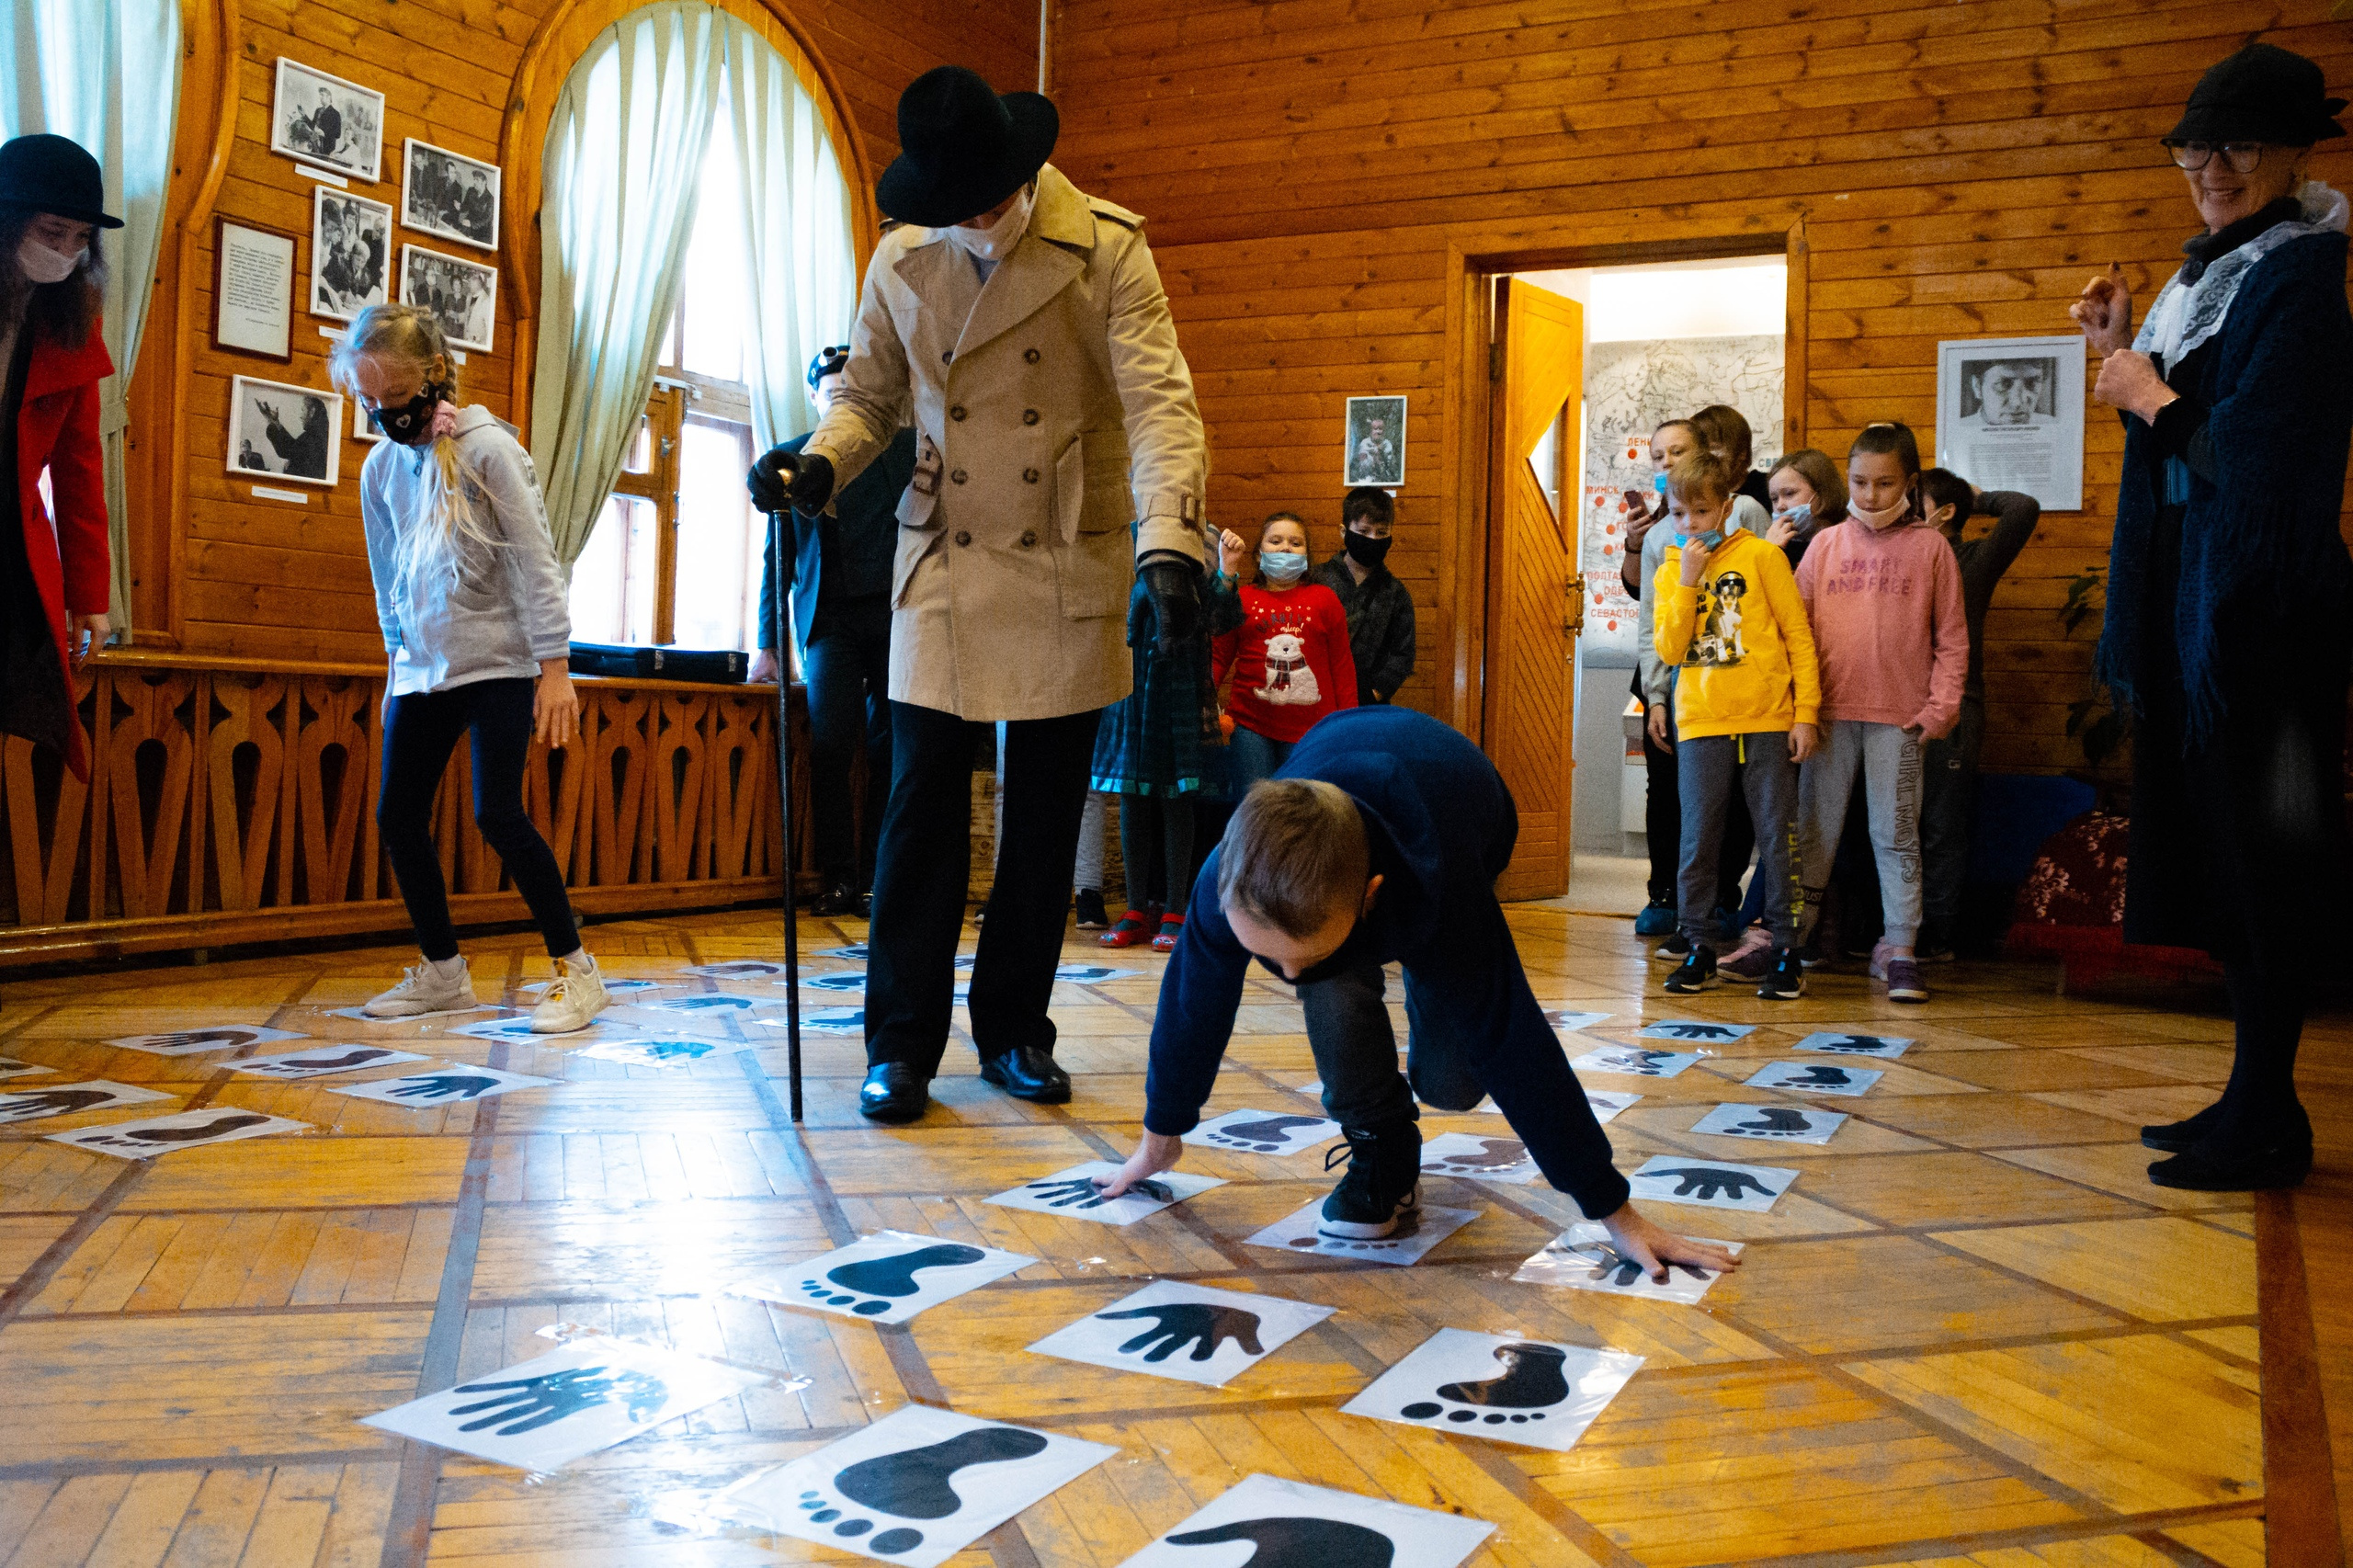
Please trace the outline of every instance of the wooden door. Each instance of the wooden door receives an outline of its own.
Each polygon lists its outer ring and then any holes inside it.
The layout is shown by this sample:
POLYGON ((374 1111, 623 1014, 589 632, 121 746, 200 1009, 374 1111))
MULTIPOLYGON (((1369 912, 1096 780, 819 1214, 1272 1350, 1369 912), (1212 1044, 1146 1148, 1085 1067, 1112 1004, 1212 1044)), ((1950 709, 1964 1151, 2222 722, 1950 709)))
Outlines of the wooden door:
POLYGON ((1565 892, 1570 862, 1574 654, 1582 618, 1583 583, 1574 569, 1584 333, 1580 303, 1511 278, 1498 280, 1491 378, 1487 534, 1489 553, 1483 702, 1485 746, 1518 806, 1518 844, 1497 889, 1505 899, 1547 898, 1565 892), (1547 434, 1559 429, 1556 473, 1539 475, 1533 462, 1547 434))

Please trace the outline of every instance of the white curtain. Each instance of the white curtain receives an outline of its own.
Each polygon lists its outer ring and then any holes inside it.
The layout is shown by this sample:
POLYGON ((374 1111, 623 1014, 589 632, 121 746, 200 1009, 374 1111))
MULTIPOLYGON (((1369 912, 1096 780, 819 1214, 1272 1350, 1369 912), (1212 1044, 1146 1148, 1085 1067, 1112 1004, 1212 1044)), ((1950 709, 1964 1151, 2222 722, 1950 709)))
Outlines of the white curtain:
POLYGON ((705 3, 652 5, 624 16, 592 44, 568 77, 550 125, 544 151, 543 258, 530 449, 541 479, 558 559, 569 569, 601 514, 650 392, 665 330, 676 311, 702 160, 722 81, 725 33, 721 14, 705 3))
POLYGON ((112 616, 116 629, 129 639, 129 521, 124 483, 125 402, 151 296, 171 165, 181 79, 181 20, 176 0, 11 0, 12 17, 0 36, 0 137, 46 131, 70 137, 95 155, 103 169, 106 210, 126 223, 103 238, 108 267, 102 335, 117 371, 100 385, 101 425, 113 574, 112 616))
POLYGON ((742 193, 736 206, 750 290, 746 363, 756 450, 811 430, 814 412, 806 395, 805 369, 819 347, 847 343, 858 300, 850 195, 817 104, 789 61, 745 22, 727 17, 727 78, 742 193))

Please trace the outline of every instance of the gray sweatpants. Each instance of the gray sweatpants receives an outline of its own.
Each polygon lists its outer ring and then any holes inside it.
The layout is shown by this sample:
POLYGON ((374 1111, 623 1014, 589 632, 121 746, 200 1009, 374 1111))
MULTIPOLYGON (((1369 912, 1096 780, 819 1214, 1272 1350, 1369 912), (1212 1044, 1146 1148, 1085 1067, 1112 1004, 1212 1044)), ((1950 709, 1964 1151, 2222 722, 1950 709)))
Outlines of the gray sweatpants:
POLYGON ((1794 947, 1802 906, 1797 874, 1796 835, 1799 806, 1799 770, 1790 757, 1786 731, 1679 740, 1676 755, 1681 824, 1681 853, 1677 886, 1681 932, 1696 946, 1718 943, 1719 859, 1727 806, 1736 771, 1755 828, 1766 895, 1764 914, 1777 947, 1794 947))
MULTIPOLYGON (((1920 835, 1922 747, 1898 726, 1858 721, 1829 721, 1819 725, 1820 746, 1803 768, 1801 783, 1801 837, 1803 882, 1808 911, 1818 910, 1820 896, 1830 881, 1849 801, 1859 771, 1863 779, 1870 833, 1880 877, 1886 945, 1906 949, 1916 942, 1923 901, 1920 835)), ((1811 915, 1802 924, 1810 935, 1811 915)))

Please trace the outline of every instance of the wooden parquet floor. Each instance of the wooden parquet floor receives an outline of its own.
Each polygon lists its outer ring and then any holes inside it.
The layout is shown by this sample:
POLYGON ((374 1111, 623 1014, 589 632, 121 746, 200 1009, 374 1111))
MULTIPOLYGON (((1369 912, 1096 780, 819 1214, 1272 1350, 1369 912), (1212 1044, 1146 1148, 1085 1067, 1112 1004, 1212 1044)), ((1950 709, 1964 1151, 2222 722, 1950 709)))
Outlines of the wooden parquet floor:
MULTIPOLYGON (((362 1034, 325 1011, 372 994, 409 954, 391 948, 8 983, 0 1052, 57 1070, 31 1085, 101 1078, 165 1090, 175 1101, 0 1128, 0 1564, 643 1567, 851 1560, 835 1550, 689 1522, 720 1487, 919 1401, 1099 1440, 1120 1453, 955 1558, 958 1566, 1110 1568, 1247 1474, 1264 1472, 1493 1521, 1480 1566, 1687 1568, 1716 1562, 2254 1566, 2265 1561, 2255 1220, 2249 1200, 2153 1189, 2133 1127, 2206 1104, 2228 1069, 2227 1022, 2134 999, 2058 998, 2047 969, 1963 965, 1933 972, 1930 1006, 1893 1009, 1856 974, 1819 974, 1803 1002, 1664 997, 1626 923, 1523 907, 1511 919, 1544 1003, 1613 1014, 1589 1038, 1622 1041, 1643 1018, 1694 1017, 1761 1026, 1674 1080, 1590 1079, 1644 1097, 1608 1127, 1623 1169, 1661 1153, 1791 1166, 1804 1175, 1770 1214, 1654 1206, 1665 1224, 1749 1243, 1746 1265, 1695 1308, 1511 1282, 1512 1270, 1578 1215, 1552 1189, 1432 1179, 1426 1199, 1483 1211, 1411 1269, 1244 1246, 1242 1239, 1325 1189, 1322 1159, 1188 1150, 1188 1165, 1228 1184, 1125 1229, 984 1205, 989 1193, 1133 1146, 1160 959, 1118 954, 1149 977, 1056 991, 1072 1104, 1032 1108, 980 1084, 960 1038, 922 1124, 881 1130, 854 1111, 863 1051, 853 1039, 809 1036, 806 1126, 789 1122, 779 1043, 676 1070, 619 1066, 552 1042, 496 1043, 427 1032, 415 1050, 559 1080, 555 1086, 441 1108, 391 1106, 98 1043, 123 1034, 234 1020, 339 1042, 362 1034), (543 1352, 565 1324, 663 1343, 776 1380, 542 1477, 403 1442, 358 1418, 543 1352), (1648 1359, 1578 1444, 1558 1455, 1339 1415, 1340 1404, 1440 1326, 1619 1347, 1648 1359), (1338 1311, 1223 1390, 1074 1365, 1022 1347, 1158 1277, 1322 1302, 1338 1311), (897 1328, 759 1302, 728 1288, 885 1226, 1011 1248, 1043 1261, 897 1328), (1755 1147, 1688 1131, 1716 1102, 1785 1100, 1741 1081, 1818 1028, 1916 1036, 1828 1145, 1755 1147), (290 1116, 313 1131, 126 1162, 43 1140, 50 1131, 208 1105, 290 1116)), ((1256 979, 1211 1109, 1313 1111, 1313 1066, 1289 988, 1256 979)), ((693 963, 777 955, 774 916, 736 914, 601 925, 589 937, 609 974, 667 981, 693 963)), ((547 963, 522 935, 468 943, 483 996, 517 1000, 547 963)), ((856 925, 807 920, 803 949, 859 939, 856 925)), ((1425 1115, 1424 1132, 1502 1130, 1492 1118, 1425 1115)))

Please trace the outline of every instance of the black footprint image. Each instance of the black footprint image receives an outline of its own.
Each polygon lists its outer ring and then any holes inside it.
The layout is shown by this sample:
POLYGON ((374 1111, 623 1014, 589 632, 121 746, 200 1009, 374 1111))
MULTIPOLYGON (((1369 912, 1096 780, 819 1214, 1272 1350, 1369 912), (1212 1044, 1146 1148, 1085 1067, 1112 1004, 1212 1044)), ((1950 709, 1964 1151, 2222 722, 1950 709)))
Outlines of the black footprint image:
POLYGON ((1720 1197, 1737 1201, 1752 1190, 1758 1196, 1772 1197, 1778 1192, 1747 1172, 1712 1167, 1673 1167, 1640 1173, 1646 1178, 1677 1180, 1675 1197, 1697 1197, 1704 1202, 1716 1200, 1720 1197))
POLYGON ((1755 1113, 1759 1119, 1736 1124, 1728 1131, 1737 1134, 1771 1137, 1791 1136, 1813 1131, 1813 1124, 1803 1111, 1782 1108, 1758 1108, 1755 1113))
POLYGON ((829 1269, 823 1280, 803 1280, 802 1289, 829 1306, 844 1307, 859 1315, 875 1316, 891 1311, 893 1300, 858 1300, 856 1294, 837 1294, 828 1290, 825 1280, 846 1291, 902 1300, 916 1293, 920 1288, 912 1276, 926 1268, 962 1266, 981 1261, 986 1255, 980 1249, 959 1244, 939 1244, 891 1256, 860 1260, 829 1269))
POLYGON ((1293 1128, 1315 1125, 1323 1119, 1292 1115, 1279 1115, 1251 1121, 1232 1123, 1211 1131, 1210 1137, 1213 1142, 1261 1153, 1278 1153, 1284 1147, 1287 1133, 1293 1128))
POLYGON ((270 1119, 264 1115, 245 1113, 225 1116, 201 1125, 189 1127, 137 1129, 111 1135, 114 1140, 132 1143, 159 1143, 196 1142, 211 1138, 236 1130, 267 1122, 270 1119))
POLYGON ((1873 1053, 1884 1049, 1894 1042, 1880 1036, 1858 1035, 1822 1042, 1816 1049, 1826 1051, 1836 1051, 1873 1053))
POLYGON ((1279 1517, 1237 1522, 1166 1537, 1165 1543, 1174 1546, 1209 1545, 1247 1540, 1256 1548, 1240 1568, 1390 1568, 1394 1561, 1394 1545, 1388 1537, 1370 1528, 1347 1522, 1301 1517, 1279 1517))
POLYGON ((277 1064, 271 1071, 281 1072, 323 1073, 364 1065, 397 1053, 382 1048, 358 1048, 338 1057, 301 1057, 288 1059, 277 1064))
POLYGON ((1780 1086, 1791 1089, 1851 1087, 1855 1081, 1846 1070, 1835 1067, 1818 1065, 1806 1067, 1802 1074, 1785 1080, 1780 1086))
POLYGON ((1162 1304, 1096 1314, 1101 1321, 1152 1320, 1154 1324, 1117 1347, 1121 1355, 1143 1352, 1142 1360, 1154 1365, 1164 1361, 1189 1344, 1193 1348, 1189 1358, 1196 1362, 1209 1361, 1224 1340, 1232 1339, 1249 1356, 1266 1354, 1258 1338, 1259 1316, 1246 1310, 1202 1302, 1162 1304))
MULTIPOLYGON (((852 1503, 895 1517, 929 1520, 949 1517, 965 1506, 950 1482, 958 1471, 974 1466, 1032 1457, 1047 1449, 1047 1439, 1039 1434, 1011 1427, 984 1427, 923 1448, 881 1456, 848 1465, 833 1478, 832 1488, 852 1503)), ((853 1540, 874 1530, 874 1521, 846 1516, 846 1510, 830 1503, 823 1492, 804 1490, 797 1503, 813 1522, 833 1524, 835 1535, 853 1540)), ((924 1543, 921 1531, 900 1526, 876 1533, 863 1549, 888 1556, 910 1551, 924 1543)))
POLYGON ((1569 1390, 1562 1370, 1566 1353, 1556 1346, 1517 1342, 1497 1347, 1494 1354, 1506 1369, 1500 1376, 1485 1381, 1451 1383, 1437 1389, 1437 1399, 1404 1405, 1400 1414, 1412 1420, 1430 1420, 1443 1414, 1450 1423, 1519 1424, 1545 1419, 1544 1408, 1564 1402, 1569 1390))
POLYGON ((1478 1176, 1508 1172, 1524 1162, 1527 1156, 1526 1144, 1519 1140, 1492 1138, 1481 1140, 1481 1149, 1475 1153, 1448 1156, 1425 1167, 1436 1174, 1478 1176))

